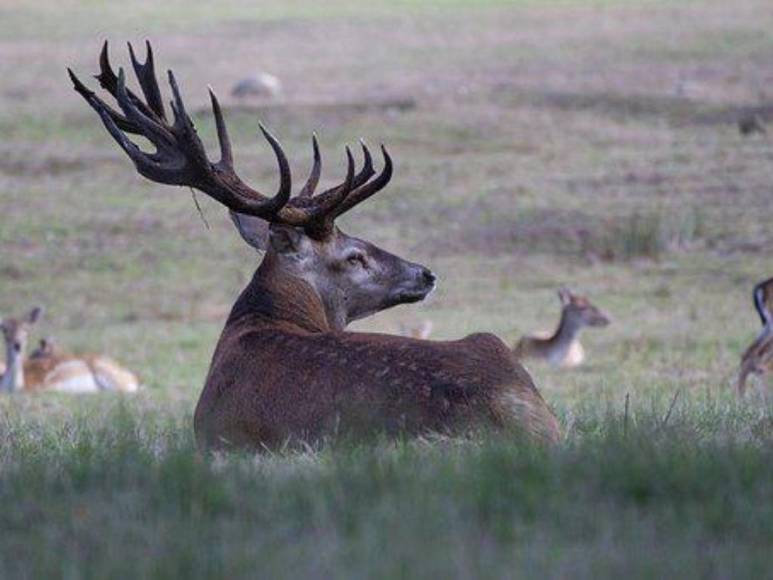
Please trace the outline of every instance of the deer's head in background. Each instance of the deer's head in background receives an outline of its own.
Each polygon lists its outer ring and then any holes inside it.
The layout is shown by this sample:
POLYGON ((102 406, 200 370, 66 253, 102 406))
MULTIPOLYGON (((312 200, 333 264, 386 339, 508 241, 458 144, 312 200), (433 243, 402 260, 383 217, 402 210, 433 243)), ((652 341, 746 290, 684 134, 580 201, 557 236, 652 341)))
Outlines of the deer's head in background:
POLYGON ((2 331, 8 353, 21 357, 26 349, 30 331, 32 327, 41 317, 43 310, 41 306, 36 306, 23 316, 19 318, 9 317, 0 320, 0 329, 2 331))
POLYGON ((599 327, 605 327, 610 323, 610 319, 606 313, 592 303, 587 297, 574 293, 567 288, 562 288, 557 292, 562 305, 563 315, 566 319, 573 322, 578 326, 599 327))
POLYGON ((37 323, 41 316, 43 311, 42 307, 36 306, 23 316, 19 318, 10 317, 0 320, 0 328, 2 332, 6 348, 5 365, 5 370, 0 378, 0 391, 10 392, 22 387, 24 383, 23 374, 23 360, 32 326, 37 323))

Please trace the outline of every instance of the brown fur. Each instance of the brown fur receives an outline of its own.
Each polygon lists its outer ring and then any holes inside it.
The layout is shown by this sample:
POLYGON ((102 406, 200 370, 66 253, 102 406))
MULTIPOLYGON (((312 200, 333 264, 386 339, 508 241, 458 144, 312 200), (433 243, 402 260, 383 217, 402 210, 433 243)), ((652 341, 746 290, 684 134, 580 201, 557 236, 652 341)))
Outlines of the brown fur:
POLYGON ((395 431, 458 430, 482 424, 521 430, 540 441, 555 442, 560 438, 558 423, 523 367, 513 361, 507 346, 491 334, 478 334, 453 342, 426 341, 397 336, 331 330, 320 300, 307 284, 275 270, 268 256, 238 300, 216 347, 209 374, 195 413, 195 431, 201 447, 260 446, 275 447, 291 439, 313 440, 333 431, 369 422, 373 428, 395 431))

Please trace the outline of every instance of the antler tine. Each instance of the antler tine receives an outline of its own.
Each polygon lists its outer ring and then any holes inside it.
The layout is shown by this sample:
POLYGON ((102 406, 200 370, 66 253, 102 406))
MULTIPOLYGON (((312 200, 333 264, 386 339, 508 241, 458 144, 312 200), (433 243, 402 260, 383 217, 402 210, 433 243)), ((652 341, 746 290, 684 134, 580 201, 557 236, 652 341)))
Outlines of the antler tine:
POLYGON ((221 158, 218 165, 229 168, 233 168, 233 156, 230 141, 220 105, 212 87, 208 87, 214 116, 215 118, 218 140, 221 154, 221 158))
POLYGON ((328 215, 341 203, 352 190, 354 186, 355 174, 355 163, 354 158, 349 147, 346 145, 345 150, 347 158, 347 172, 345 180, 341 186, 327 195, 320 195, 315 198, 314 214, 318 216, 323 216, 327 219, 328 215))
POLYGON ((109 92, 114 95, 117 82, 117 77, 112 69, 109 59, 108 48, 108 41, 105 40, 102 47, 99 58, 100 74, 95 75, 101 86, 109 92))
POLYGON ((187 112, 178 87, 174 74, 172 70, 168 70, 167 75, 173 97, 173 99, 170 103, 174 117, 173 131, 179 134, 178 140, 184 140, 180 144, 186 153, 193 155, 193 159, 197 168, 207 168, 210 163, 203 145, 198 136, 192 121, 187 112))
POLYGON ((260 129, 274 151, 279 166, 280 174, 280 182, 279 189, 276 195, 270 199, 270 205, 268 207, 272 211, 276 212, 288 203, 291 195, 292 183, 289 163, 281 146, 275 137, 261 124, 258 125, 260 129))
MULTIPOLYGON (((359 187, 368 181, 372 177, 375 172, 373 168, 371 155, 364 141, 360 140, 360 144, 363 151, 363 168, 354 176, 351 188, 355 188, 359 187)), ((345 188, 345 181, 319 194, 317 197, 326 198, 331 196, 338 197, 345 188)))
POLYGON ((316 134, 312 134, 313 158, 313 163, 311 171, 307 180, 297 197, 302 198, 310 198, 313 194, 318 184, 321 173, 321 157, 316 134))
POLYGON ((338 217, 355 206, 369 198, 385 187, 391 179, 393 170, 393 164, 391 158, 383 144, 381 144, 381 151, 384 158, 384 166, 380 174, 374 179, 362 185, 350 193, 340 204, 335 207, 332 218, 338 217))
POLYGON ((375 173, 373 166, 371 154, 364 140, 360 138, 359 142, 363 153, 363 167, 355 179, 354 187, 359 187, 369 180, 375 173))
MULTIPOLYGON (((122 117, 114 111, 103 101, 91 91, 84 86, 71 69, 68 68, 69 75, 74 85, 75 90, 81 94, 87 102, 97 113, 100 117, 105 127, 110 134, 130 158, 139 172, 144 175, 143 167, 146 160, 146 156, 134 143, 130 141, 122 131, 118 122, 122 117)), ((125 118, 124 123, 129 123, 125 118)))
POLYGON ((67 67, 68 74, 73 84, 73 88, 101 115, 100 110, 103 110, 121 130, 132 133, 138 134, 140 131, 137 126, 122 115, 116 111, 85 86, 70 68, 67 67))
MULTIPOLYGON (((113 70, 109 60, 108 47, 107 39, 103 44, 99 59, 100 69, 100 74, 95 76, 101 86, 117 99, 117 93, 118 77, 113 70)), ((156 117, 156 113, 146 105, 131 91, 127 89, 127 93, 131 101, 145 116, 156 117)), ((141 129, 128 127, 124 129, 137 134, 141 134, 141 129)))
POLYGON ((168 128, 152 117, 145 114, 137 107, 135 102, 130 98, 125 85, 125 75, 124 70, 122 67, 119 71, 116 90, 116 99, 121 109, 124 113, 127 119, 140 129, 140 132, 152 142, 157 148, 168 147, 174 143, 174 137, 168 128))
POLYGON ((151 43, 146 39, 146 58, 145 63, 140 64, 136 57, 131 43, 127 43, 133 68, 136 76, 146 100, 148 107, 157 115, 159 119, 165 120, 166 116, 164 107, 154 68, 154 61, 151 43))

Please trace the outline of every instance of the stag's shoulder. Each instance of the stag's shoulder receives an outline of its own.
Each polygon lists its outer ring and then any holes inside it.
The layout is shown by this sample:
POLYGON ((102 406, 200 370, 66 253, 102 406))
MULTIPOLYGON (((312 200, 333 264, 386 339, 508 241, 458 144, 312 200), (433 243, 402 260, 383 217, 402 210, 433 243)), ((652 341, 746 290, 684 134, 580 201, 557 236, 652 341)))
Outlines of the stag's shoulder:
POLYGON ((495 357, 502 357, 509 360, 511 355, 511 350, 505 342, 497 336, 491 333, 485 332, 480 332, 469 335, 456 342, 463 344, 466 347, 471 349, 480 354, 495 357))

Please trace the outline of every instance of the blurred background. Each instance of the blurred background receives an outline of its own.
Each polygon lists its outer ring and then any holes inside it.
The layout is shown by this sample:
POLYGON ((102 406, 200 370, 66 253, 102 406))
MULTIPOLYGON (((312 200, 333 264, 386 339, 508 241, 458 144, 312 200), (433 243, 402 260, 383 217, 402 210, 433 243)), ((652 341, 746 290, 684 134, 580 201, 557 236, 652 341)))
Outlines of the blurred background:
POLYGON ((585 293, 615 319, 609 328, 586 335, 589 366, 573 375, 537 369, 538 382, 561 405, 580 392, 621 398, 621 392, 651 386, 664 376, 676 376, 688 387, 726 389, 741 351, 758 329, 749 294, 753 283, 770 275, 773 151, 763 127, 773 111, 773 14, 765 0, 713 1, 392 1, 270 2, 96 1, 26 2, 4 1, 0 8, 0 313, 18 313, 37 303, 48 308, 38 333, 57 338, 70 349, 108 352, 140 373, 152 396, 181 398, 193 405, 229 307, 260 259, 235 234, 223 209, 199 194, 205 224, 187 190, 158 186, 142 179, 72 88, 64 69, 70 65, 84 80, 96 73, 99 48, 108 39, 114 66, 130 66, 125 42, 154 41, 157 70, 174 69, 201 134, 211 148, 215 146, 206 85, 220 94, 235 144, 238 172, 260 189, 272 192, 278 182, 273 154, 256 132, 262 120, 284 143, 298 185, 309 171, 313 130, 321 137, 324 184, 339 181, 345 172, 343 146, 363 137, 373 146, 386 142, 396 162, 396 174, 388 190, 345 218, 344 229, 433 268, 440 276, 439 290, 424 304, 401 307, 362 322, 357 327, 390 332, 431 319, 434 338, 454 338, 476 330, 491 330, 510 343, 526 332, 552 329, 560 313, 555 291, 562 283, 585 293))

